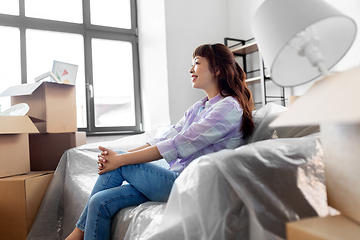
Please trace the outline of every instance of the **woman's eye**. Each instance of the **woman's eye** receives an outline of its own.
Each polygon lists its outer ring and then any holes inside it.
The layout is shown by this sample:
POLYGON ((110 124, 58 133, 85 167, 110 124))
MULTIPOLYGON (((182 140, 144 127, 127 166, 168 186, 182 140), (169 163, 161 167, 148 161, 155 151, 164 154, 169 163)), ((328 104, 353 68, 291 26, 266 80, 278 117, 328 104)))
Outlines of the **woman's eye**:
POLYGON ((200 64, 197 62, 195 62, 195 64, 200 64))

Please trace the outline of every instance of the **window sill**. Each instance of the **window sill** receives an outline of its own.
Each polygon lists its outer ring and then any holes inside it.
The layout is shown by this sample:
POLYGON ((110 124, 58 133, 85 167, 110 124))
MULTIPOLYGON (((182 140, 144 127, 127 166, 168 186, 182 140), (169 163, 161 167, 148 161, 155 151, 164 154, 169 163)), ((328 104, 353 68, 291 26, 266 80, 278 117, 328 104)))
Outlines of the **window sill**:
MULTIPOLYGON (((86 132, 86 136, 103 136, 120 135, 132 135, 141 134, 145 132, 143 131, 112 131, 110 132, 86 132)), ((81 131, 80 128, 79 131, 81 131)))

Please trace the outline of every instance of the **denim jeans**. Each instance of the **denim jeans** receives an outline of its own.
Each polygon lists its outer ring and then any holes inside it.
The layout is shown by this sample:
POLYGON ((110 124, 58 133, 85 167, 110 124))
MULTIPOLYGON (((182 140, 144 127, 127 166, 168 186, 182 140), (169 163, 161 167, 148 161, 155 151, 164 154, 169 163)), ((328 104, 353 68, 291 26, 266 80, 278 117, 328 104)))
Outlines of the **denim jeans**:
POLYGON ((76 225, 77 229, 78 228, 85 232, 84 240, 97 239, 110 239, 111 219, 118 211, 126 207, 138 205, 147 201, 151 201, 166 202, 168 198, 174 182, 178 174, 152 163, 143 163, 145 164, 130 165, 124 166, 112 171, 103 174, 99 176, 90 195, 88 202, 83 211, 76 225), (130 184, 123 184, 124 181, 130 184))

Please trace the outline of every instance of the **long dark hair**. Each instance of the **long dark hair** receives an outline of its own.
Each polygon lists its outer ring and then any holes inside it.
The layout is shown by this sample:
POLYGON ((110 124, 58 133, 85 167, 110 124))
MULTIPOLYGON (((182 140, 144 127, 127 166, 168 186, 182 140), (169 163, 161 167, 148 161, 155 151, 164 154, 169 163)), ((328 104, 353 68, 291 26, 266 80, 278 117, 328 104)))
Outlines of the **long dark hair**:
POLYGON ((243 132, 243 138, 245 138, 253 132, 254 128, 254 124, 252 120, 252 110, 255 110, 251 92, 248 88, 245 81, 246 79, 246 74, 236 61, 234 55, 229 48, 222 44, 218 43, 216 44, 205 44, 197 47, 193 53, 193 59, 197 56, 204 57, 209 61, 209 69, 214 75, 217 70, 221 70, 217 78, 218 82, 218 87, 220 91, 220 95, 223 97, 232 96, 236 98, 243 110, 243 123, 239 130, 243 132))

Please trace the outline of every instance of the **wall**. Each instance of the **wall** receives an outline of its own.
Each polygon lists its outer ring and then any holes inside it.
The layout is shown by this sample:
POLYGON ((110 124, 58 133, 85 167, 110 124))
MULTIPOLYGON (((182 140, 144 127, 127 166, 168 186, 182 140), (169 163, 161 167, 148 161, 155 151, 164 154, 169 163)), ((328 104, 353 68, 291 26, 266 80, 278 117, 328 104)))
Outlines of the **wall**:
POLYGON ((166 33, 164 0, 154 0, 150 1, 146 0, 137 0, 138 16, 139 44, 140 69, 141 90, 144 130, 148 130, 156 128, 159 126, 170 123, 168 87, 168 65, 166 49, 166 33))
POLYGON ((228 0, 229 4, 228 8, 229 14, 228 20, 229 24, 229 36, 235 38, 243 39, 246 40, 254 37, 253 36, 250 25, 255 13, 258 8, 265 0, 250 0, 252 1, 244 0, 228 0))
POLYGON ((192 88, 189 70, 192 63, 192 54, 195 48, 200 45, 206 43, 214 43, 219 42, 223 43, 223 38, 228 36, 228 2, 223 0, 173 0, 165 2, 167 56, 168 72, 169 96, 170 115, 171 123, 176 123, 183 115, 186 110, 193 104, 205 96, 204 91, 192 88))

